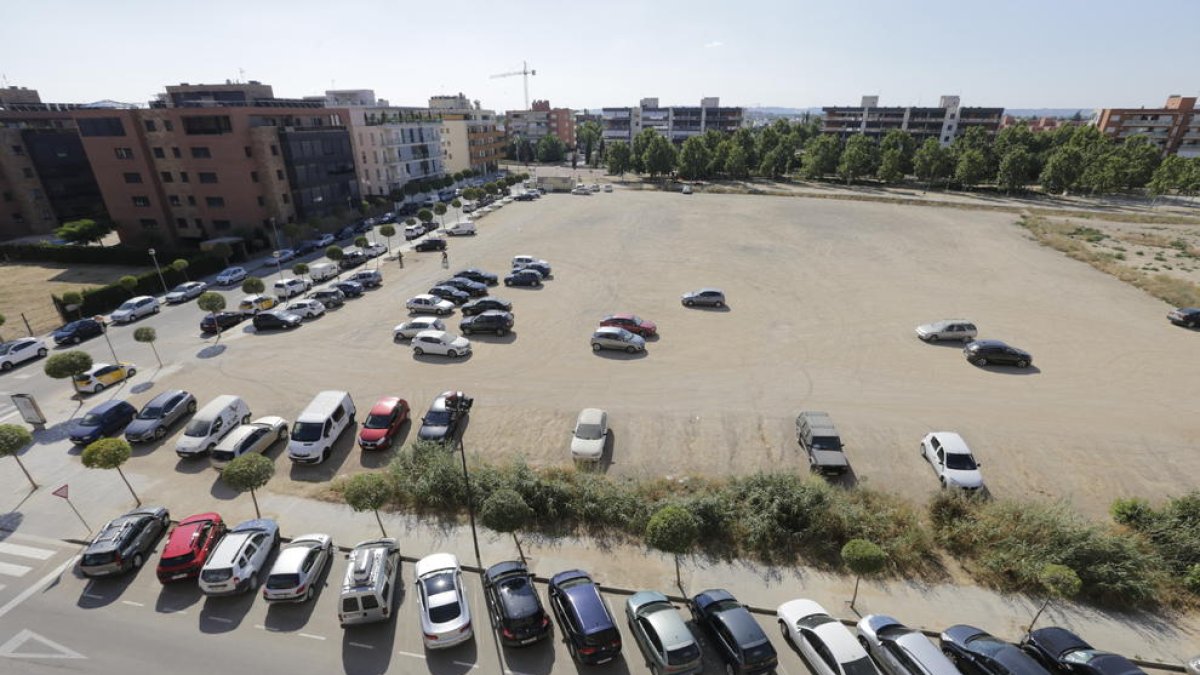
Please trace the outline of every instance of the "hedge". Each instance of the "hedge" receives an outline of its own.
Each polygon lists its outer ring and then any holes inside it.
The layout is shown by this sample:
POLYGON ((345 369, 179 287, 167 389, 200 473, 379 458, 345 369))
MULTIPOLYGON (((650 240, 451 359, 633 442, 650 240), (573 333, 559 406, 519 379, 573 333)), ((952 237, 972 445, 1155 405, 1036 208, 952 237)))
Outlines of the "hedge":
MULTIPOLYGON (((10 262, 47 262, 134 266, 141 267, 151 263, 146 247, 134 247, 121 245, 108 247, 98 246, 70 246, 47 244, 0 244, 0 256, 10 262)), ((195 255, 195 251, 174 251, 163 249, 158 254, 158 260, 168 262, 177 258, 195 255)))
MULTIPOLYGON (((78 311, 67 311, 61 297, 52 294, 52 300, 60 315, 66 321, 75 320, 80 314, 84 317, 108 313, 130 298, 131 294, 115 282, 104 286, 82 289, 83 302, 78 311)), ((202 255, 190 259, 186 273, 177 271, 169 266, 169 262, 180 256, 174 255, 173 257, 161 256, 159 260, 163 279, 169 288, 190 279, 194 279, 218 272, 226 266, 221 258, 209 255, 202 255)), ((162 292, 162 284, 156 271, 151 270, 138 276, 138 284, 132 294, 136 295, 156 295, 162 292)), ((137 264, 144 264, 145 253, 140 251, 141 259, 137 264)), ((96 247, 97 251, 112 251, 119 247, 103 249, 96 247)), ((116 261, 108 260, 110 264, 116 261)))

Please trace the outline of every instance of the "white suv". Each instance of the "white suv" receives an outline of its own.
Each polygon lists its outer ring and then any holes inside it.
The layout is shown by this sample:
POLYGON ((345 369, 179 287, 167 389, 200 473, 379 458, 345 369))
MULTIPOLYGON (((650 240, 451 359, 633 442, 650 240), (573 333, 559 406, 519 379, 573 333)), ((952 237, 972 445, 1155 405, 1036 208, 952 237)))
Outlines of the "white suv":
POLYGON ((280 299, 286 299, 300 295, 312 288, 312 283, 309 279, 293 278, 277 281, 272 285, 276 296, 280 299))
POLYGON ((260 574, 267 560, 280 541, 278 525, 271 519, 256 519, 243 522, 228 531, 213 550, 201 570, 199 577, 199 589, 206 595, 212 596, 236 594, 257 589, 260 574))
POLYGON ((921 441, 921 454, 932 466, 943 488, 955 488, 973 492, 983 487, 983 479, 979 469, 980 465, 975 459, 970 449, 958 433, 944 431, 927 434, 921 441))

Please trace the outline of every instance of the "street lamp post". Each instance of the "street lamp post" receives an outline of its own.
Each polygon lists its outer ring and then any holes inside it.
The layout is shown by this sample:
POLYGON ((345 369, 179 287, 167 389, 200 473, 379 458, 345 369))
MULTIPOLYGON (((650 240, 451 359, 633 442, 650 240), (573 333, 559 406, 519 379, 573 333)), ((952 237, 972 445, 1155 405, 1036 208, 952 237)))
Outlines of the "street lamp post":
POLYGON ((167 285, 156 257, 156 251, 154 248, 150 248, 148 252, 151 257, 163 288, 165 294, 169 292, 167 285))
POLYGON ((280 259, 281 249, 282 251, 281 243, 276 225, 276 219, 273 217, 269 219, 275 239, 276 249, 273 255, 275 259, 280 279, 283 280, 282 262, 280 259))
MULTIPOLYGON (((474 549, 477 565, 482 569, 482 564, 478 540, 473 500, 473 493, 471 487, 465 454, 465 445, 461 434, 457 442, 461 460, 466 492, 467 504, 474 549)), ((459 394, 452 398, 455 412, 460 415, 467 414, 470 407, 465 401, 465 396, 459 394)))

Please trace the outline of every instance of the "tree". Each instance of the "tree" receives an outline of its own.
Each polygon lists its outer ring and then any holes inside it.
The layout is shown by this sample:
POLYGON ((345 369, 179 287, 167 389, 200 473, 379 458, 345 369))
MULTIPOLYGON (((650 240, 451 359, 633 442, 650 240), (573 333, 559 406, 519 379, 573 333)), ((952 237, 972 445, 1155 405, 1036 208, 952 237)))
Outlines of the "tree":
MULTIPOLYGON (((721 175, 722 176, 726 175, 728 160, 731 150, 734 145, 731 139, 722 139, 710 151, 710 160, 707 173, 711 176, 721 175)), ((708 145, 708 141, 706 137, 706 146, 708 145)))
POLYGON ((1087 161, 1079 181, 1080 186, 1090 190, 1092 195, 1111 193, 1122 185, 1123 162, 1118 150, 1113 150, 1092 157, 1087 161))
MULTIPOLYGON (((303 277, 309 273, 309 267, 306 263, 300 262, 293 265, 292 270, 293 274, 297 277, 303 277)), ((394 228, 393 231, 394 234, 394 228)))
POLYGON ((46 375, 54 379, 63 379, 72 378, 85 372, 93 366, 93 359, 88 353, 80 350, 73 350, 49 356, 44 365, 44 371, 46 375))
MULTIPOLYGON (((423 224, 427 224, 431 222, 434 216, 431 210, 427 209, 422 209, 417 212, 417 217, 423 224)), ((491 183, 487 184, 491 186, 491 183)))
POLYGON ((243 282, 241 288, 244 293, 249 294, 257 294, 265 291, 265 284, 261 278, 252 276, 246 278, 243 282))
POLYGON ((861 539, 852 539, 841 548, 841 557, 844 563, 856 576, 855 588, 850 605, 853 610, 856 601, 860 581, 862 577, 876 574, 883 570, 887 562, 887 555, 877 544, 861 539))
POLYGON ((135 297, 138 284, 138 277, 131 275, 124 275, 119 278, 118 283, 124 290, 130 293, 131 297, 135 297))
POLYGON ((1001 159, 997 176, 997 180, 1007 193, 1022 190, 1030 178, 1034 164, 1034 158, 1027 148, 1015 144, 1001 159))
POLYGON ((511 489, 500 489, 492 493, 482 504, 480 508, 480 519, 484 526, 495 531, 512 535, 522 561, 525 557, 518 536, 518 530, 522 529, 535 515, 524 499, 521 494, 511 489))
MULTIPOLYGON (((60 298, 65 309, 69 310, 75 309, 78 318, 82 319, 82 311, 83 297, 80 292, 72 291, 66 291, 60 298)), ((3 321, 0 319, 0 325, 3 325, 3 321)))
POLYGON ((370 243, 366 236, 360 235, 355 238, 353 243, 357 247, 361 249, 366 248, 370 243))
MULTIPOLYGON (((915 139, 907 131, 899 129, 891 129, 881 140, 879 146, 881 157, 890 151, 898 152, 899 168, 902 177, 912 171, 912 162, 916 147, 915 139)), ((896 162, 895 158, 891 161, 896 162)))
POLYGON ((896 183, 903 179, 905 173, 904 169, 903 150, 894 147, 882 150, 879 168, 876 173, 878 179, 885 183, 896 183))
POLYGON ((955 170, 955 181, 966 187, 972 187, 984 179, 988 172, 988 166, 985 154, 980 150, 973 148, 968 148, 959 153, 955 170))
POLYGON ((684 179, 694 180, 704 178, 708 176, 709 163, 711 159, 711 154, 702 137, 694 136, 684 141, 679 157, 679 173, 684 179))
POLYGON ((676 161, 676 152, 672 143, 663 136, 655 134, 651 139, 646 149, 642 162, 646 171, 652 179, 657 175, 669 173, 675 169, 676 161))
POLYGON ((609 145, 607 149, 607 157, 608 173, 612 175, 616 175, 620 177, 632 168, 631 149, 628 143, 618 141, 609 145))
POLYGON ((1189 181, 1189 177, 1193 170, 1190 164, 1199 162, 1196 160, 1192 160, 1176 155, 1172 155, 1165 158, 1154 171, 1148 185, 1149 193, 1155 196, 1166 194, 1173 190, 1184 192, 1189 181))
POLYGON ((462 202, 459 198, 452 199, 451 205, 456 211, 456 220, 461 219, 461 212, 462 202))
POLYGON ((381 530, 382 536, 387 537, 385 529, 379 514, 379 509, 385 506, 393 496, 394 490, 388 473, 366 473, 354 475, 344 483, 343 496, 344 500, 354 511, 359 512, 370 510, 374 512, 381 530))
POLYGON ((822 134, 809 139, 804 148, 804 154, 802 162, 802 173, 806 179, 819 179, 826 175, 835 171, 838 164, 840 154, 838 140, 832 136, 822 134))
POLYGON ((154 344, 157 338, 156 331, 153 327, 138 327, 134 333, 134 340, 138 342, 150 344, 160 368, 164 366, 154 344))
POLYGON ((1065 193, 1076 186, 1082 174, 1084 166, 1084 157, 1082 151, 1072 145, 1065 145, 1053 151, 1047 160, 1039 177, 1040 184, 1047 192, 1056 193, 1065 193))
POLYGON ((230 265, 230 258, 233 252, 231 247, 226 242, 219 242, 210 249, 210 252, 222 259, 227 267, 230 265))
POLYGON ((339 263, 344 257, 344 252, 342 248, 336 245, 331 245, 326 248, 324 253, 327 258, 335 263, 339 263))
POLYGON ((739 128, 732 136, 730 140, 736 145, 741 147, 745 154, 747 167, 757 167, 759 162, 759 158, 755 136, 751 130, 747 128, 739 128))
POLYGON ((120 468, 131 456, 132 450, 130 444, 121 438, 103 438, 88 445, 84 450, 81 456, 82 463, 86 468, 107 470, 116 469, 134 498, 137 505, 141 505, 140 499, 120 468))
POLYGON ((239 492, 250 492, 256 513, 256 519, 261 517, 255 491, 266 485, 274 474, 275 470, 274 462, 269 458, 261 454, 253 453, 242 455, 234 459, 227 464, 221 475, 222 480, 233 489, 239 492))
POLYGON ((190 264, 188 260, 179 257, 170 263, 169 267, 177 272, 181 273, 185 276, 185 280, 191 281, 186 271, 190 264))
POLYGON ((443 203, 439 203, 434 206, 433 210, 434 214, 438 216, 439 222, 444 229, 445 225, 444 220, 444 215, 447 211, 447 207, 443 203))
POLYGON ((1031 632, 1037 620, 1053 599, 1068 599, 1077 595, 1081 588, 1082 583, 1076 572, 1069 567, 1059 564, 1047 564, 1039 571, 1038 581, 1046 595, 1042 605, 1032 619, 1027 632, 1031 632))
POLYGON ((0 424, 0 457, 12 456, 16 461, 29 482, 35 490, 38 486, 20 459, 19 452, 33 442, 33 437, 29 430, 22 426, 14 424, 0 424))
POLYGON ((79 219, 81 220, 70 221, 55 230, 55 236, 70 243, 85 244, 92 242, 99 242, 116 228, 111 222, 101 222, 90 219, 79 219))
POLYGON ((226 308, 226 302, 224 296, 218 292, 208 291, 198 296, 197 305, 201 310, 209 313, 212 317, 217 330, 217 342, 219 342, 221 334, 220 327, 215 324, 216 320, 216 313, 226 308))
POLYGON ((915 153, 913 161, 915 175, 930 187, 937 181, 948 177, 953 167, 953 158, 947 149, 943 148, 935 138, 928 138, 915 153))
POLYGON ((539 162, 548 163, 555 163, 563 160, 566 151, 565 144, 555 136, 548 135, 541 138, 538 142, 536 148, 536 155, 539 162))
POLYGON ((586 163, 591 163, 593 152, 597 147, 602 137, 602 130, 599 123, 590 120, 577 126, 576 131, 576 137, 577 145, 583 147, 584 157, 586 163))
POLYGON ((699 535, 699 524, 695 516, 682 506, 673 504, 664 506, 652 515, 647 524, 646 531, 646 543, 651 547, 674 555, 677 580, 677 585, 683 593, 680 572, 679 556, 689 552, 693 547, 699 535))
POLYGON ((864 134, 855 134, 848 139, 842 152, 838 166, 838 174, 846 180, 846 184, 850 185, 854 179, 872 173, 875 167, 877 149, 873 140, 864 134))
POLYGON ((1126 190, 1147 185, 1162 160, 1160 150, 1144 136, 1136 135, 1125 139, 1119 150, 1121 161, 1121 181, 1126 190))
POLYGON ((735 142, 730 142, 728 148, 723 169, 725 174, 731 178, 738 180, 743 180, 749 178, 749 158, 744 148, 739 144, 735 142))
POLYGON ((659 136, 658 132, 652 128, 647 128, 638 133, 633 140, 631 159, 632 169, 636 172, 641 172, 645 171, 644 163, 645 153, 653 138, 659 136))

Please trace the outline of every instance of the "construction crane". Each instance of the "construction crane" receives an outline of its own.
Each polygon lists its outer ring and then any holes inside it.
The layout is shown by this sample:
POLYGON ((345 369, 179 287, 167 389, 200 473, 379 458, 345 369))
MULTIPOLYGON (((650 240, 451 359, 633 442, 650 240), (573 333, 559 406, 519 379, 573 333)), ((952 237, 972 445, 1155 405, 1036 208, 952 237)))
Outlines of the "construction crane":
POLYGON ((536 70, 529 69, 528 65, 525 61, 521 62, 523 66, 522 70, 492 75, 491 79, 515 76, 520 75, 524 77, 524 96, 525 110, 529 110, 529 102, 528 79, 530 75, 536 75, 536 70))

